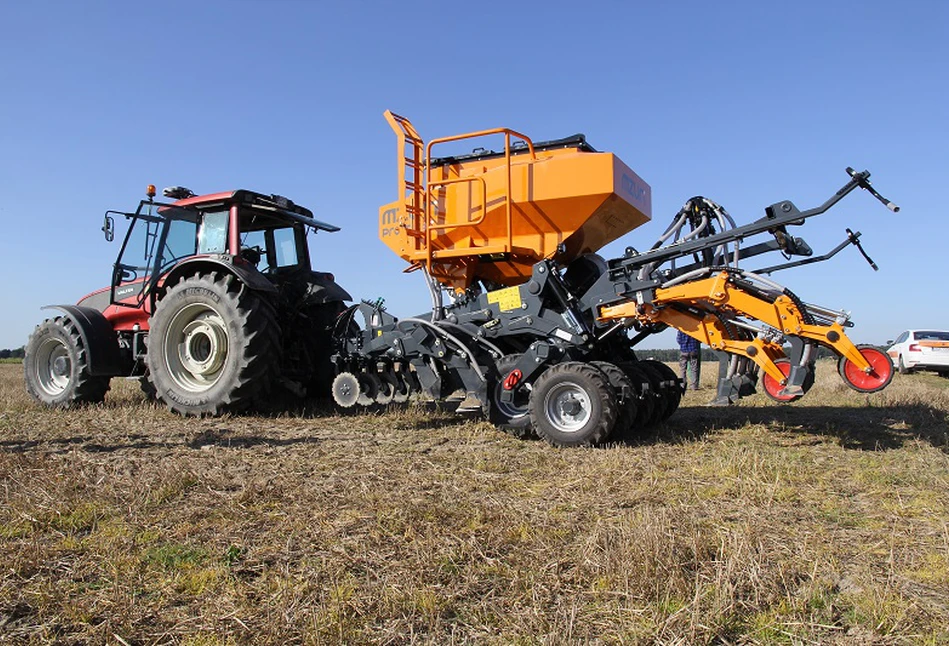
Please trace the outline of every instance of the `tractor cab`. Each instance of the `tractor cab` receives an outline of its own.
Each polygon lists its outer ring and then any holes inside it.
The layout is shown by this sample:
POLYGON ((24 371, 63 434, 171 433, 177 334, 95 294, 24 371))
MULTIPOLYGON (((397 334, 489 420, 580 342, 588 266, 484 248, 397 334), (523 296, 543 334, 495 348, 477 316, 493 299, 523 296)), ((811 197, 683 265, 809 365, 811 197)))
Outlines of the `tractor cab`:
MULTIPOLYGON (((284 197, 241 190, 198 196, 188 189, 181 187, 166 188, 162 193, 174 202, 155 202, 155 188, 149 185, 147 200, 142 200, 134 213, 112 211, 106 212, 103 230, 108 240, 114 237, 114 216, 121 216, 131 221, 114 268, 110 289, 110 305, 153 311, 155 297, 160 297, 170 278, 205 267, 221 264, 256 289, 273 291, 289 281, 321 282, 325 290, 333 280, 332 275, 312 271, 307 242, 308 230, 334 232, 340 228, 312 218, 312 212, 284 197)), ((343 300, 350 300, 338 286, 332 292, 343 300)))

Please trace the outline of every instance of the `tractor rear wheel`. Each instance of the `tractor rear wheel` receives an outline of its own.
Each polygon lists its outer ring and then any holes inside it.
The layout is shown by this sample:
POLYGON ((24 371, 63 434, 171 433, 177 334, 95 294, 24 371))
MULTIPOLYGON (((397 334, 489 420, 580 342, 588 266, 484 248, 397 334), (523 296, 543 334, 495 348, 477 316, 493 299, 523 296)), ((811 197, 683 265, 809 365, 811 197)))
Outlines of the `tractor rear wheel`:
POLYGON ((156 396, 174 412, 184 415, 204 416, 245 409, 258 397, 268 391, 279 370, 280 334, 273 306, 230 274, 197 274, 174 285, 159 302, 151 320, 147 359, 150 378, 156 389, 156 396))
POLYGON ((44 321, 35 329, 26 346, 24 360, 24 374, 27 391, 36 401, 50 407, 67 408, 77 404, 101 402, 110 387, 110 377, 91 377, 88 368, 88 351, 84 346, 78 329, 72 321, 65 317, 58 317, 44 321))
POLYGON ((618 412, 618 405, 616 395, 606 376, 595 366, 581 362, 567 362, 551 366, 536 381, 530 395, 529 409, 534 431, 554 446, 566 447, 596 445, 606 440, 612 431, 618 412))

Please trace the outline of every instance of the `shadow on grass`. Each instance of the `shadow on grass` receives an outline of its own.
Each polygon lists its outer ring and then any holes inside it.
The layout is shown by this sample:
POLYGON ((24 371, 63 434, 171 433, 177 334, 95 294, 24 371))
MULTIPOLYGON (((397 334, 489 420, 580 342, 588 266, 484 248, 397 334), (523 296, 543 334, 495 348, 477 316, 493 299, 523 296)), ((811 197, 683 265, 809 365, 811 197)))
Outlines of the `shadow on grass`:
POLYGON ((64 453, 78 449, 93 453, 110 453, 122 450, 176 449, 185 448, 201 450, 206 447, 219 447, 233 449, 247 449, 260 446, 279 447, 306 444, 318 444, 325 439, 307 436, 299 437, 272 437, 260 434, 256 435, 233 434, 226 428, 205 431, 192 438, 157 440, 141 435, 132 435, 125 437, 123 441, 105 444, 97 442, 97 438, 89 437, 50 438, 43 440, 0 440, 0 451, 12 453, 22 453, 38 448, 45 448, 47 453, 64 453))
POLYGON ((772 431, 794 434, 833 437, 845 448, 868 451, 898 449, 911 442, 920 440, 949 453, 949 416, 944 410, 915 404, 898 406, 836 407, 787 406, 714 408, 697 406, 680 408, 667 422, 626 443, 631 445, 690 442, 704 437, 714 431, 750 425, 761 425, 772 431))
MULTIPOLYGON (((772 432, 789 435, 831 437, 845 448, 869 451, 897 449, 916 441, 922 441, 949 453, 949 414, 940 409, 920 404, 895 406, 836 407, 824 406, 709 407, 699 406, 682 406, 666 422, 616 441, 629 446, 690 443, 701 440, 713 432, 751 425, 763 426, 772 432)), ((454 413, 452 404, 434 402, 371 408, 357 408, 342 412, 331 404, 309 402, 290 409, 273 409, 233 415, 236 424, 257 419, 275 432, 268 433, 259 428, 253 433, 223 427, 203 430, 199 435, 159 437, 136 434, 123 436, 120 440, 105 444, 102 437, 82 436, 36 440, 0 440, 0 452, 22 453, 37 449, 45 452, 64 453, 78 449, 96 453, 109 453, 122 450, 183 449, 201 450, 210 447, 241 449, 316 444, 331 440, 304 433, 287 437, 281 432, 280 419, 320 419, 357 424, 363 416, 387 427, 410 433, 414 430, 436 430, 483 419, 479 413, 454 413)))

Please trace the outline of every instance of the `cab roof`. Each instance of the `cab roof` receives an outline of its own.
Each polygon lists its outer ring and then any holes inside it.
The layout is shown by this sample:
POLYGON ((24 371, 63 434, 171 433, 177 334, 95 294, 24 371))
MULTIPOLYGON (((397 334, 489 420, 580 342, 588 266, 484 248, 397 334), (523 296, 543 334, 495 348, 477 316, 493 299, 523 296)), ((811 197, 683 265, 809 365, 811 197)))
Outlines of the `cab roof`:
POLYGON ((312 211, 296 204, 287 198, 275 194, 267 195, 244 189, 235 190, 196 196, 178 200, 172 203, 174 206, 205 209, 210 207, 237 204, 283 216, 316 229, 331 232, 340 231, 339 227, 313 218, 312 211))

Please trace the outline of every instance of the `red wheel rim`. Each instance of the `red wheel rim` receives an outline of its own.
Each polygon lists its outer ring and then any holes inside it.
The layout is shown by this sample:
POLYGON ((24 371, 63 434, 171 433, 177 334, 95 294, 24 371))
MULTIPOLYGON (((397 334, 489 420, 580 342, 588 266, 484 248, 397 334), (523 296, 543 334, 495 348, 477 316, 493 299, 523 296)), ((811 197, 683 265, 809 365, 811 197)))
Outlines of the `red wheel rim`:
POLYGON ((885 353, 873 348, 859 348, 860 353, 870 364, 872 369, 871 373, 865 373, 849 360, 844 361, 843 376, 854 389, 861 391, 873 391, 887 384, 891 376, 892 365, 885 353))
MULTIPOLYGON (((769 396, 777 401, 788 402, 795 400, 798 396, 785 394, 778 394, 783 390, 784 385, 777 381, 769 374, 765 372, 762 381, 764 387, 769 396)), ((790 360, 786 359, 777 359, 774 363, 787 379, 790 373, 791 369, 790 360)))

